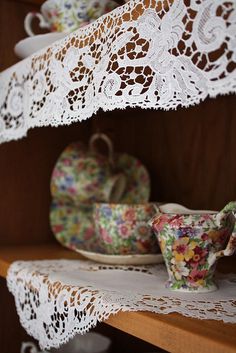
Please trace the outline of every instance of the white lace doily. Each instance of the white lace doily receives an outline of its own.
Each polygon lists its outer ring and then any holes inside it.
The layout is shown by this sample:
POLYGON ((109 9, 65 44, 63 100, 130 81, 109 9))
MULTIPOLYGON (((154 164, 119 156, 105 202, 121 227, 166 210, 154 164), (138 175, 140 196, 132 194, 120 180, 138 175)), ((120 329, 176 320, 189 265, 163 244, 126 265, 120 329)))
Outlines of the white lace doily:
POLYGON ((161 0, 163 1, 131 0, 126 4, 121 6, 89 25, 80 29, 7 70, 0 75, 0 142, 17 139, 25 135, 30 127, 51 125, 56 126, 83 120, 92 116, 101 107, 104 111, 128 107, 174 109, 179 106, 186 107, 200 102, 208 96, 213 97, 217 95, 236 92, 236 7, 234 0, 161 0))
POLYGON ((7 282, 9 290, 13 293, 21 323, 28 333, 38 340, 41 347, 46 348, 57 347, 66 342, 77 333, 84 333, 99 322, 107 319, 109 315, 122 311, 151 311, 157 313, 167 314, 171 312, 177 312, 186 316, 203 319, 223 320, 225 322, 236 323, 236 274, 226 275, 217 275, 219 290, 211 293, 197 294, 190 294, 173 292, 165 288, 164 284, 167 278, 166 270, 164 265, 142 266, 117 266, 103 265, 88 261, 70 260, 47 260, 41 261, 14 262, 8 271, 7 282))

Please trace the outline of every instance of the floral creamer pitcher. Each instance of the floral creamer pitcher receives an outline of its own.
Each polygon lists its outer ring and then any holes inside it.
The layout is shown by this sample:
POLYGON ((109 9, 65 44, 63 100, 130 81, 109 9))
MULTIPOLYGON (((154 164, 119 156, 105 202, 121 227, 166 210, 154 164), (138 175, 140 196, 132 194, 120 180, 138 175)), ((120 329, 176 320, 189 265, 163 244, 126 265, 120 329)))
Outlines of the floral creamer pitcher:
POLYGON ((185 292, 207 292, 216 290, 217 287, 214 281, 214 275, 217 259, 223 256, 228 256, 234 253, 236 246, 235 217, 234 212, 236 212, 236 202, 231 202, 219 213, 212 211, 199 211, 189 210, 183 207, 176 208, 175 213, 168 213, 168 205, 165 210, 163 214, 160 207, 157 213, 149 222, 149 223, 157 236, 167 269, 169 278, 166 284, 170 289, 185 292))

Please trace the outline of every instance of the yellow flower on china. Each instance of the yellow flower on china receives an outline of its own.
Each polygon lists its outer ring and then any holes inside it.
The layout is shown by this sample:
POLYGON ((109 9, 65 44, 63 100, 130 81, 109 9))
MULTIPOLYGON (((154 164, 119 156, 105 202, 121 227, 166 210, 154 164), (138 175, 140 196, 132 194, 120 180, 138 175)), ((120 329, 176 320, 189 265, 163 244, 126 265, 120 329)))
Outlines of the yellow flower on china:
POLYGON ((194 241, 190 241, 190 238, 188 237, 183 237, 176 240, 175 241, 172 247, 174 257, 176 261, 189 261, 194 255, 194 251, 192 250, 196 247, 197 243, 194 241))

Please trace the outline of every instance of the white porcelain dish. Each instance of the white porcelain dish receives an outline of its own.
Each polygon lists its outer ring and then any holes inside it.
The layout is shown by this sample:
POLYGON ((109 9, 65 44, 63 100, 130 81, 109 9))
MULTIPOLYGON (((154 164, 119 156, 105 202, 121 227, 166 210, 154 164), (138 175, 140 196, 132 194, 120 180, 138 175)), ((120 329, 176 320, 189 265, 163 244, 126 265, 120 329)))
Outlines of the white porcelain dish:
POLYGON ((149 254, 119 255, 111 255, 92 252, 78 249, 74 250, 79 253, 88 259, 101 263, 105 264, 116 265, 142 265, 155 264, 162 263, 163 259, 162 254, 149 254))
POLYGON ((46 47, 50 45, 56 41, 61 39, 65 37, 66 35, 65 33, 59 32, 51 32, 53 33, 48 33, 40 35, 36 35, 32 37, 28 37, 20 41, 15 45, 14 50, 15 54, 20 58, 23 59, 46 47))

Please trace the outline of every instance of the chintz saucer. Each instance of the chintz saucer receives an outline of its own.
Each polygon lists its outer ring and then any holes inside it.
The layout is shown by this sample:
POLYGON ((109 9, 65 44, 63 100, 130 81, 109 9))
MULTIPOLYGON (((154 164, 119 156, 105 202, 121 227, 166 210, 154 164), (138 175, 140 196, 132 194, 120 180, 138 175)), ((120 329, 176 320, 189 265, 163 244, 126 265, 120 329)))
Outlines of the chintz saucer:
MULTIPOLYGON (((61 153, 53 171, 51 181, 51 193, 53 199, 50 212, 50 219, 51 227, 56 239, 63 245, 76 251, 83 250, 95 253, 99 253, 103 252, 99 247, 97 243, 93 218, 93 206, 95 201, 89 199, 86 205, 79 200, 85 184, 81 180, 81 169, 85 168, 85 159, 88 155, 88 151, 87 147, 80 143, 72 143, 61 153)), ((124 175, 126 182, 124 191, 118 202, 130 204, 144 203, 148 202, 150 194, 150 180, 148 172, 144 165, 136 158, 125 153, 114 155, 114 164, 117 170, 124 175)), ((97 177, 93 169, 91 171, 92 175, 97 177)))
POLYGON ((86 250, 99 251, 99 246, 96 245, 95 229, 93 223, 93 206, 86 206, 76 207, 70 204, 54 199, 51 205, 50 216, 50 220, 51 228, 53 232, 56 239, 64 246, 68 248, 76 251, 77 249, 86 250))
POLYGON ((15 45, 14 50, 15 54, 20 58, 23 59, 46 47, 50 45, 56 41, 61 39, 65 37, 66 35, 65 33, 59 32, 52 32, 50 33, 49 33, 28 37, 20 41, 15 45))
POLYGON ((142 265, 155 264, 162 263, 163 259, 162 254, 158 253, 159 254, 141 254, 119 255, 111 255, 100 253, 85 250, 79 249, 74 250, 79 253, 88 259, 101 263, 105 264, 116 265, 142 265))
MULTIPOLYGON (((80 177, 79 172, 87 155, 88 151, 86 146, 79 142, 75 142, 66 147, 65 149, 59 157, 53 171, 51 181, 51 193, 53 198, 57 200, 61 200, 70 204, 80 206, 81 203, 79 198, 81 185, 79 177, 80 177)), ((135 204, 148 202, 150 195, 150 179, 149 174, 146 168, 137 158, 125 153, 114 154, 114 164, 117 170, 121 173, 123 173, 126 179, 126 186, 122 196, 118 202, 121 203, 135 204)))
POLYGON ((54 200, 51 205, 50 220, 52 230, 57 240, 64 246, 79 253, 88 259, 101 263, 115 265, 140 265, 155 264, 163 262, 162 256, 160 253, 154 254, 138 254, 116 255, 110 255, 102 253, 102 250, 99 245, 95 233, 95 229, 93 221, 93 206, 87 207, 75 207, 57 200, 54 200))

